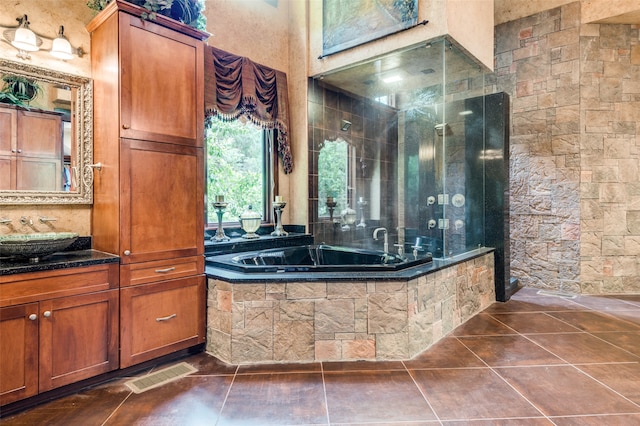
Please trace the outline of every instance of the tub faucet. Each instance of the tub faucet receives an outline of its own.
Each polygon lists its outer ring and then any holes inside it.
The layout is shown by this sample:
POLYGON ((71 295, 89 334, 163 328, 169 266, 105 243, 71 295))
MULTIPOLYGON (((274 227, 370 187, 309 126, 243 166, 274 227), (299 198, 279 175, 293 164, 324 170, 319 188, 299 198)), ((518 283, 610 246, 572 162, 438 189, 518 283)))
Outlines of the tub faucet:
POLYGON ((382 227, 378 228, 376 228, 373 232, 373 239, 377 241, 378 239, 378 234, 381 230, 384 234, 384 252, 388 254, 389 249, 388 242, 388 232, 386 228, 382 227))

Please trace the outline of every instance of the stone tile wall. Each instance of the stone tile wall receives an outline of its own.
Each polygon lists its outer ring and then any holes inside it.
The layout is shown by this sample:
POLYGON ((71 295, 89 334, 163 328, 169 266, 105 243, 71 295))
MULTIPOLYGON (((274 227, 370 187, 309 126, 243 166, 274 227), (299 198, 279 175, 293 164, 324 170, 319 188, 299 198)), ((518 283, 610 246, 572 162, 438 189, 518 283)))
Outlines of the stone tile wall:
POLYGON ((208 304, 207 351, 222 360, 233 364, 271 362, 301 362, 343 360, 393 360, 408 359, 424 350, 465 321, 495 301, 493 253, 484 255, 409 281, 280 282, 251 284, 247 283, 232 284, 216 279, 209 279, 208 304))
POLYGON ((637 135, 640 128, 640 50, 637 26, 580 24, 580 2, 575 2, 496 27, 496 57, 495 90, 509 92, 512 102, 510 154, 511 273, 525 285, 578 293, 640 292, 637 257, 640 252, 640 203, 639 157, 637 135))

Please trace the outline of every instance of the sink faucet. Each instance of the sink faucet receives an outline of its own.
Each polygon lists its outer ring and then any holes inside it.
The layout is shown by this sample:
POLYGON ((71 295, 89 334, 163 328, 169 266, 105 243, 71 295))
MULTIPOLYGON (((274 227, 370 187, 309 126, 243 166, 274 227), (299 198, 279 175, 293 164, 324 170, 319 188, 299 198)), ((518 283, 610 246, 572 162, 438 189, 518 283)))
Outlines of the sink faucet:
POLYGON ((388 254, 389 249, 388 244, 388 233, 387 229, 383 227, 378 227, 380 228, 376 228, 373 232, 373 239, 377 241, 378 239, 378 234, 381 230, 384 234, 384 252, 388 254))

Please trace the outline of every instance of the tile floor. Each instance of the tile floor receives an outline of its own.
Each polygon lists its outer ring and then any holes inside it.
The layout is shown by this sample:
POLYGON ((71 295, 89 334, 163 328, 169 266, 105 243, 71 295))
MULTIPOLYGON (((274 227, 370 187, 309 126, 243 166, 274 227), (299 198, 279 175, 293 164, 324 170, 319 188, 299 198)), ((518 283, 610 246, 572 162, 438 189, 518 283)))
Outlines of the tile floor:
POLYGON ((203 353, 183 359, 199 369, 195 374, 140 394, 132 394, 124 384, 129 378, 123 378, 0 420, 3 425, 392 425, 640 425, 640 295, 612 297, 582 296, 573 299, 538 294, 536 289, 522 289, 507 303, 494 305, 456 329, 453 333, 413 360, 402 362, 347 362, 286 365, 229 366, 203 353))

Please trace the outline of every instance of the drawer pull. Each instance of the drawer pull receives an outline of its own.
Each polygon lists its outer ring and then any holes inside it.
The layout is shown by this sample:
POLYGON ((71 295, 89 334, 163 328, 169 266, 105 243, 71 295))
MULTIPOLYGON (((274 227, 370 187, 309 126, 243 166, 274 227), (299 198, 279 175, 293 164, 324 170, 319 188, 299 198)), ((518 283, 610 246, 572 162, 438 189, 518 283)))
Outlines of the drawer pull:
POLYGON ((37 315, 36 314, 33 314, 29 315, 28 319, 32 321, 35 321, 37 319, 37 315))
POLYGON ((168 267, 170 268, 160 269, 156 269, 155 272, 158 273, 166 273, 174 271, 177 268, 173 267, 168 267))
POLYGON ((178 316, 175 313, 174 314, 164 317, 156 318, 157 323, 158 322, 167 321, 172 319, 178 316))

